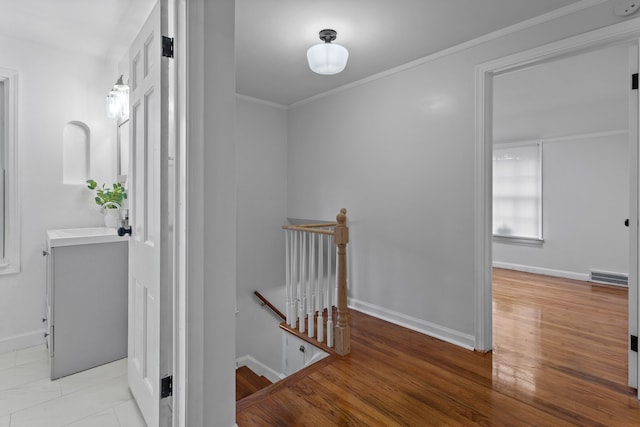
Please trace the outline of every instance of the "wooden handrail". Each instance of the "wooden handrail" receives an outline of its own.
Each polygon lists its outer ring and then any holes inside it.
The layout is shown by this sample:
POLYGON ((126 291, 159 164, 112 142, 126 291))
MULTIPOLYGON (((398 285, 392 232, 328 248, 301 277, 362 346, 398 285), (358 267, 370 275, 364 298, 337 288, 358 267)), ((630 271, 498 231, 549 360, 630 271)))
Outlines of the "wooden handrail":
POLYGON ((306 224, 288 225, 282 226, 283 229, 287 229, 290 227, 301 227, 308 228, 329 227, 334 227, 338 224, 335 222, 331 222, 327 223, 322 223, 306 224))
POLYGON ((283 226, 282 228, 286 230, 302 231, 305 232, 319 234, 330 235, 334 235, 334 230, 331 230, 317 229, 304 226, 283 226))
POLYGON ((262 295, 261 295, 259 291, 254 291, 254 296, 255 294, 257 298, 261 300, 262 304, 267 306, 269 308, 278 316, 284 321, 286 321, 286 316, 276 307, 266 298, 262 295))

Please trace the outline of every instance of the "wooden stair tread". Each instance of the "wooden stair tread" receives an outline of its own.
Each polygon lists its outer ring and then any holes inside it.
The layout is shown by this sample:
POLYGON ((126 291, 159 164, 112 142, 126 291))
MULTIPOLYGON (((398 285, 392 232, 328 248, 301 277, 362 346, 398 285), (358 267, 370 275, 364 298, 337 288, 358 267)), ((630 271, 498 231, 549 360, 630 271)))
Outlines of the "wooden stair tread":
POLYGON ((290 386, 295 385, 298 381, 319 370, 325 366, 331 364, 335 358, 347 358, 348 356, 341 357, 334 354, 331 355, 294 373, 293 374, 254 393, 241 399, 236 399, 236 411, 239 412, 256 404, 265 400, 268 400, 270 396, 290 386))
POLYGON ((258 375, 245 365, 236 370, 236 401, 240 400, 272 384, 270 380, 263 376, 258 375))

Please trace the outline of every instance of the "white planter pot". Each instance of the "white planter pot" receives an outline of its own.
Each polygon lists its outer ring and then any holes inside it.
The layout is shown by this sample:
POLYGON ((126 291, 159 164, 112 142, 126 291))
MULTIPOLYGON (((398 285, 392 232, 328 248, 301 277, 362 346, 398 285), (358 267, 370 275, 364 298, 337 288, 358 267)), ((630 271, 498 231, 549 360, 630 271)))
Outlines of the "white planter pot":
POLYGON ((120 221, 120 209, 109 209, 107 208, 103 210, 105 226, 109 228, 118 228, 120 221))

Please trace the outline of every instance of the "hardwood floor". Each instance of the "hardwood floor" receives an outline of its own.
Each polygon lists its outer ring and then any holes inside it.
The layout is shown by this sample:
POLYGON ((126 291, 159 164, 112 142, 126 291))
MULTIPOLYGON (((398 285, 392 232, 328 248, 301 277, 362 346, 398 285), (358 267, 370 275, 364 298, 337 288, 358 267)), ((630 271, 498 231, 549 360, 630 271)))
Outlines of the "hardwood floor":
POLYGON ((237 405, 237 424, 241 426, 434 426, 447 425, 520 426, 525 425, 548 426, 625 426, 640 425, 640 406, 633 390, 626 386, 627 299, 625 289, 594 285, 587 283, 495 269, 494 274, 494 353, 482 354, 466 350, 352 310, 352 353, 345 357, 332 355, 309 368, 239 401, 237 405))

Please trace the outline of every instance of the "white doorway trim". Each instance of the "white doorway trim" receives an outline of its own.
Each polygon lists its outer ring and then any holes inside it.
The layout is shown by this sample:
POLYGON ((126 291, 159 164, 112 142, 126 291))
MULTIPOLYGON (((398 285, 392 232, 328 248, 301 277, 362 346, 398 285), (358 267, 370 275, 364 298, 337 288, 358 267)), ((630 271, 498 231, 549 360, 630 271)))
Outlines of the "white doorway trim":
POLYGON ((482 64, 476 66, 476 104, 475 209, 475 308, 475 349, 481 351, 490 351, 492 347, 492 175, 492 169, 493 77, 505 73, 580 52, 623 42, 637 40, 640 36, 640 17, 610 26, 592 31, 482 64))
POLYGON ((186 131, 186 122, 187 100, 186 96, 187 74, 186 54, 187 38, 187 7, 186 0, 171 0, 170 5, 173 9, 173 24, 175 72, 173 79, 175 91, 174 97, 175 107, 175 120, 174 135, 175 141, 174 162, 175 166, 174 173, 174 232, 173 323, 173 388, 172 427, 186 427, 187 423, 187 325, 186 238, 187 225, 186 220, 186 152, 187 146, 186 131))
POLYGON ((183 242, 185 283, 184 306, 184 317, 185 335, 182 344, 186 346, 184 355, 185 359, 184 397, 185 425, 200 427, 204 426, 204 339, 204 236, 201 231, 204 227, 204 188, 203 184, 204 166, 203 158, 205 133, 204 126, 205 101, 204 97, 205 77, 204 53, 205 49, 204 40, 204 0, 180 0, 181 6, 185 10, 186 26, 184 48, 185 69, 180 69, 185 72, 185 105, 186 111, 184 131, 187 144, 181 153, 184 157, 184 174, 181 178, 180 189, 184 192, 180 198, 185 203, 184 210, 185 241, 183 242))

